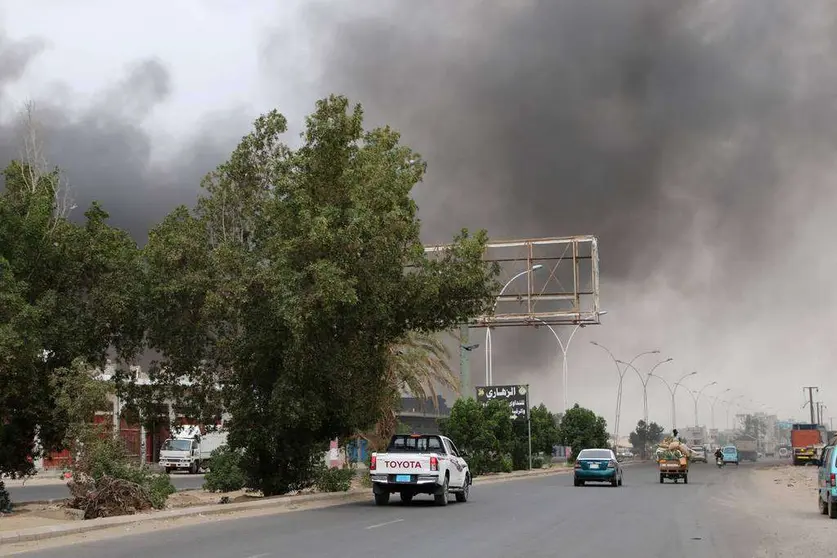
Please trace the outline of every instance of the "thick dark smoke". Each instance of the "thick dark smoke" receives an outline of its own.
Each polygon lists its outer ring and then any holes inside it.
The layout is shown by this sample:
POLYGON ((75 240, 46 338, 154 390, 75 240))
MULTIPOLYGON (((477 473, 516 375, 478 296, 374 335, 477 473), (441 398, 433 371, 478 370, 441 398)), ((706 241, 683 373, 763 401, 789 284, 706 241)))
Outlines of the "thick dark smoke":
MULTIPOLYGON (((590 339, 606 340, 623 358, 656 346, 678 358, 678 369, 700 368, 704 377, 743 391, 770 382, 771 405, 783 406, 781 390, 796 392, 799 377, 826 374, 831 364, 786 340, 810 337, 788 313, 827 313, 830 319, 815 324, 831 329, 833 311, 820 309, 818 297, 830 287, 829 274, 810 266, 824 246, 810 230, 814 204, 834 204, 834 181, 825 180, 837 141, 835 20, 837 5, 824 0, 799 4, 780 0, 568 0, 493 2, 427 0, 422 2, 321 3, 307 12, 310 34, 322 61, 322 91, 343 91, 364 104, 373 119, 394 125, 430 162, 429 176, 418 195, 429 241, 441 241, 461 225, 487 228, 495 238, 597 233, 601 240, 604 302, 610 326, 577 335, 570 359, 577 374, 612 374, 612 365, 586 343, 590 339), (810 297, 789 291, 805 281, 810 297), (801 375, 788 379, 789 368, 801 375)), ((518 332, 495 336, 495 369, 506 370, 497 380, 517 378, 522 370, 543 369, 544 352, 554 350, 548 335, 518 332)), ((596 399, 595 388, 576 375, 575 391, 596 399)), ((818 345, 817 353, 832 353, 829 342, 818 345)))
MULTIPOLYGON (((157 164, 153 159, 151 137, 143 125, 153 110, 168 99, 171 92, 171 78, 162 61, 150 59, 127 65, 124 76, 116 77, 109 89, 100 92, 84 109, 75 110, 49 99, 34 99, 34 118, 49 161, 62 169, 77 209, 72 214, 79 219, 92 200, 101 201, 116 225, 131 232, 139 242, 144 242, 148 230, 177 205, 194 203, 201 177, 226 157, 250 116, 208 116, 203 130, 195 130, 191 140, 157 164)), ((15 42, 5 38, 0 31, 0 108, 9 113, 23 113, 25 106, 9 106, 2 87, 18 80, 41 51, 43 43, 36 39, 15 42)), ((3 165, 22 155, 22 119, 12 119, 0 124, 0 161, 3 165)))
MULTIPOLYGON (((465 215, 470 224, 488 227, 495 237, 595 233, 601 237, 609 277, 642 276, 655 272, 655 260, 665 257, 689 235, 698 209, 713 212, 717 248, 736 260, 740 251, 769 247, 770 211, 783 184, 772 162, 777 147, 791 142, 815 143, 833 137, 832 129, 808 128, 822 117, 821 91, 798 92, 797 61, 782 38, 800 32, 798 6, 782 1, 705 2, 662 0, 564 0, 508 3, 458 2, 454 10, 450 2, 372 3, 316 10, 311 36, 322 38, 325 88, 346 91, 363 102, 376 117, 396 125, 430 160, 429 192, 424 215, 433 230, 446 235, 465 215), (740 139, 735 152, 710 174, 700 167, 718 165, 723 142, 740 139), (706 173, 701 184, 683 184, 680 173, 694 170, 706 173)), ((828 65, 827 78, 833 78, 834 64, 828 65)))
MULTIPOLYGON (((262 44, 263 83, 273 94, 294 86, 293 107, 279 106, 296 125, 317 97, 338 91, 364 104, 372 124, 390 123, 429 161, 429 175, 416 192, 428 242, 444 241, 460 227, 487 228, 494 238, 594 234, 601 238, 603 306, 610 311, 603 327, 579 331, 570 350, 570 397, 605 413, 612 404, 613 363, 587 343, 591 338, 608 345, 623 359, 653 347, 677 359, 665 372, 667 378, 697 368, 704 383, 713 380, 790 413, 798 410, 800 384, 825 386, 837 355, 831 332, 837 319, 832 283, 837 264, 830 251, 837 194, 834 171, 837 119, 837 7, 832 0, 806 0, 803 7, 785 0, 523 0, 511 2, 443 1, 348 3, 336 0, 308 3, 299 21, 266 28, 262 44)), ((135 62, 81 108, 57 96, 35 99, 50 161, 64 168, 80 211, 94 198, 102 201, 117 223, 143 241, 147 230, 177 204, 193 202, 201 177, 225 157, 256 114, 210 114, 179 148, 162 158, 146 126, 147 117, 171 98, 174 83, 163 58, 135 62)), ((544 331, 505 330, 494 336, 496 381, 532 381, 534 396, 558 407, 560 379, 543 371, 561 368, 551 336, 544 331)), ((39 38, 10 41, 0 29, 0 110, 5 116, 24 107, 12 106, 4 91, 19 80, 46 46, 39 38)), ((0 163, 19 154, 19 135, 12 121, 0 121, 0 163)), ((638 410, 634 385, 626 387, 626 413, 638 410)), ((204 96, 184 83, 178 93, 190 101, 204 96)), ((667 422, 666 405, 652 406, 652 418, 667 422)), ((475 379, 481 376, 483 360, 477 354, 472 366, 475 379)), ((182 133, 182 123, 169 122, 166 128, 182 133)), ((665 392, 653 391, 652 401, 665 401, 665 392)), ((679 405, 688 412, 688 396, 679 405)))

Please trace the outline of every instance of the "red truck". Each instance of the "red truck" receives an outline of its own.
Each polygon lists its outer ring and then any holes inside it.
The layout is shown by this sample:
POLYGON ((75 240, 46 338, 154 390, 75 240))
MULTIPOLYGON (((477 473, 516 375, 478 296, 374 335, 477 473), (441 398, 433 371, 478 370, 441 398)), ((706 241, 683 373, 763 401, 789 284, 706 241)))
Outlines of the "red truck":
POLYGON ((791 436, 792 455, 793 465, 803 465, 816 462, 824 445, 823 432, 823 428, 815 424, 807 424, 801 423, 792 425, 791 436))

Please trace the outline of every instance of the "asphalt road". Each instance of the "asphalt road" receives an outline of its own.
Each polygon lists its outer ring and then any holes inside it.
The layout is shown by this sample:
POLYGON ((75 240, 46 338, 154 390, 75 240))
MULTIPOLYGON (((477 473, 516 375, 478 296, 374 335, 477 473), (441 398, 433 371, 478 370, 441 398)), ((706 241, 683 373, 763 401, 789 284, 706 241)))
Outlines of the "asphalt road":
MULTIPOLYGON (((69 497, 69 492, 65 483, 58 483, 54 484, 26 484, 23 486, 12 486, 6 487, 9 493, 13 502, 44 501, 63 499, 69 497)), ((204 475, 178 474, 172 474, 171 477, 172 482, 177 490, 197 489, 202 487, 204 480, 204 475)))
POLYGON ((395 500, 388 507, 377 507, 370 501, 323 509, 238 519, 157 532, 28 553, 23 556, 54 558, 126 558, 176 555, 180 558, 358 557, 385 556, 416 558, 442 554, 459 558, 558 557, 672 558, 753 556, 762 535, 730 503, 730 497, 746 495, 753 466, 729 467, 719 470, 711 465, 695 464, 688 485, 660 484, 656 470, 651 464, 625 468, 624 487, 595 486, 573 487, 571 474, 560 475, 473 486, 469 503, 435 507, 428 498, 418 498, 408 507, 395 500))

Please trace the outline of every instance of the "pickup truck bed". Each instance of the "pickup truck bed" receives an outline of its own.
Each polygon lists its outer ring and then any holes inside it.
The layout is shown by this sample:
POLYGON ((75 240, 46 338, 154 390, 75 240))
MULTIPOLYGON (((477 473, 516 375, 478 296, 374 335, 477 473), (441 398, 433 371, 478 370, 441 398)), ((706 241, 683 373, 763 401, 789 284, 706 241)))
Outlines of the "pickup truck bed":
POLYGON ((391 494, 398 493, 403 503, 408 503, 418 494, 432 495, 437 505, 447 505, 449 493, 453 493, 459 502, 467 501, 472 480, 467 464, 459 455, 454 444, 446 437, 434 435, 395 435, 392 439, 386 453, 373 453, 371 457, 370 473, 376 505, 384 505, 388 503, 391 494))

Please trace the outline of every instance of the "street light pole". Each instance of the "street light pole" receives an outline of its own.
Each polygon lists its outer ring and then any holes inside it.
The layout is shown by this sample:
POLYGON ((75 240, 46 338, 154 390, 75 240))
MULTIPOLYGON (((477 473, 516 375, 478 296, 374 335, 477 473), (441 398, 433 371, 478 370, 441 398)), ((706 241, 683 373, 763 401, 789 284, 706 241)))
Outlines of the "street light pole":
MULTIPOLYGON (((485 344, 486 360, 486 385, 493 385, 493 359, 490 322, 486 326, 485 344)), ((531 273, 543 267, 540 263, 526 270, 519 272, 506 282, 495 299, 492 309, 492 316, 500 298, 509 286, 518 278, 531 273)))
POLYGON ((655 377, 662 381, 670 392, 671 398, 671 420, 672 430, 676 429, 676 409, 675 396, 677 388, 681 385, 682 380, 698 373, 695 371, 681 377, 673 386, 666 381, 663 377, 652 373, 651 376, 655 377))
MULTIPOLYGON (((574 336, 579 329, 586 326, 582 323, 577 324, 573 329, 566 343, 562 341, 559 335, 553 327, 541 318, 535 318, 535 321, 539 322, 547 327, 554 337, 558 344, 562 355, 562 385, 563 407, 563 413, 566 413, 568 406, 568 359, 567 357, 569 348, 574 336)), ((608 311, 599 311, 597 315, 604 315, 608 311)))
POLYGON ((711 427, 713 430, 715 429, 714 410, 716 404, 720 396, 731 391, 731 387, 718 394, 715 396, 711 405, 711 427))
POLYGON ((694 406, 695 418, 695 427, 699 427, 698 416, 698 403, 701 395, 706 388, 718 384, 714 381, 707 384, 700 389, 696 394, 694 398, 694 402, 695 408, 694 406))
POLYGON ((645 378, 643 378, 642 374, 636 367, 631 364, 620 361, 623 364, 633 369, 637 374, 643 387, 643 419, 647 426, 648 422, 647 388, 648 383, 651 377, 655 375, 653 373, 656 368, 665 363, 673 361, 673 358, 669 357, 669 358, 658 362, 653 366, 651 370, 645 378))
POLYGON ((673 423, 673 428, 676 428, 676 397, 675 397, 677 389, 682 385, 683 380, 698 373, 697 371, 694 371, 684 375, 679 379, 675 382, 672 394, 672 401, 673 423))
MULTIPOLYGON (((591 344, 604 350, 610 357, 616 367, 619 379, 617 392, 615 416, 614 427, 614 446, 618 445, 621 414, 621 406, 622 392, 624 376, 627 371, 627 367, 623 368, 619 365, 619 361, 608 348, 592 340, 591 344)), ((659 354, 660 350, 651 350, 642 352, 633 357, 630 362, 631 364, 641 357, 650 354, 659 354)))

